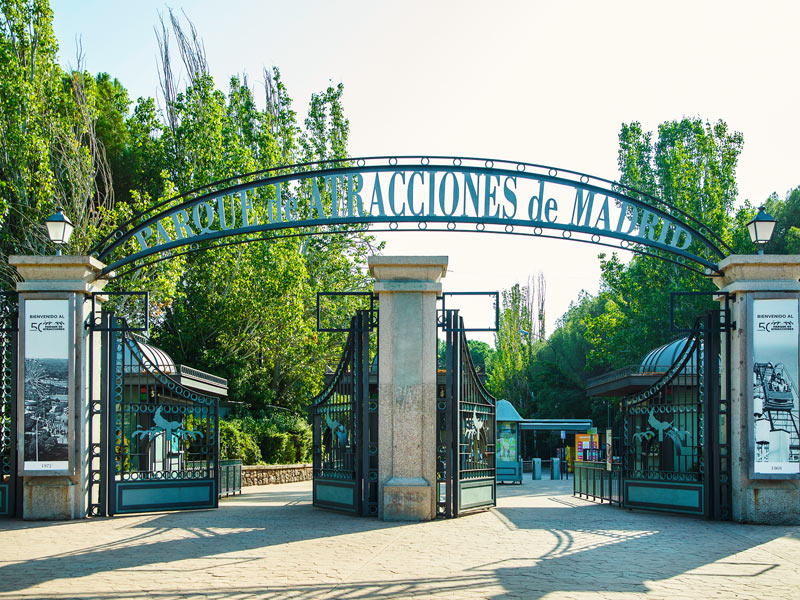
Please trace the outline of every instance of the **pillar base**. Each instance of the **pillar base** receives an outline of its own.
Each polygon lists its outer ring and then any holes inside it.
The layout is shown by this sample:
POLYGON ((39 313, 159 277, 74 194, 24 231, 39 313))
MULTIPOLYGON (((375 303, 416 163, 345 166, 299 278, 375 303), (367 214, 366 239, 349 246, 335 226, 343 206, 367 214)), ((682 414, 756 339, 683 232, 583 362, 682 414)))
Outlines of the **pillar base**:
POLYGON ((434 490, 428 481, 423 478, 404 478, 394 477, 383 484, 383 521, 426 521, 435 518, 430 509, 432 503, 434 490))
POLYGON ((35 477, 24 477, 23 482, 23 520, 71 520, 80 517, 75 514, 76 494, 77 486, 69 477, 59 476, 39 476, 35 477))

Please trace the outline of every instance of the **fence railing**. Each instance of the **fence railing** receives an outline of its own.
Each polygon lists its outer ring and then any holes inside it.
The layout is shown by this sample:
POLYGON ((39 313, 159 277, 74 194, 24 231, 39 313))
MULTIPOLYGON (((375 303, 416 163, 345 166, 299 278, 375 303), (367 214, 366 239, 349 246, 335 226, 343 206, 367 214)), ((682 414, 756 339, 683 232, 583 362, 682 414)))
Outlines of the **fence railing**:
MULTIPOLYGON (((219 466, 219 485, 218 496, 222 497, 238 493, 242 493, 242 459, 231 459, 229 460, 221 460, 219 466)), ((184 466, 188 469, 199 468, 206 463, 196 463, 191 461, 187 461, 184 466)))
POLYGON ((234 460, 220 460, 220 470, 219 497, 226 496, 242 492, 242 460, 238 459, 234 460))
POLYGON ((586 461, 576 460, 574 464, 573 495, 590 500, 604 502, 621 506, 621 478, 622 472, 620 463, 612 463, 612 470, 608 471, 605 462, 586 461))

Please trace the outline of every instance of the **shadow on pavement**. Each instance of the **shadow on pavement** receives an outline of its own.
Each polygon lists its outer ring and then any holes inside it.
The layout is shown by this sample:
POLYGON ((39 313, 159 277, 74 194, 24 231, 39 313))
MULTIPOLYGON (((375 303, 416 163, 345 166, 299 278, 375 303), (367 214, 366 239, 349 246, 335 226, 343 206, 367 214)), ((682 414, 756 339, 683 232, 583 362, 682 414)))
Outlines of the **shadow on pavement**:
MULTIPOLYGON (((264 588, 226 583, 222 589, 202 589, 203 598, 301 598, 338 597, 391 598, 430 594, 431 586, 450 593, 495 598, 523 592, 525 598, 538 598, 552 592, 608 592, 641 594, 649 592, 647 582, 688 574, 695 570, 791 532, 791 528, 755 527, 702 521, 675 515, 642 515, 617 508, 589 503, 568 496, 572 482, 551 482, 547 484, 499 487, 501 505, 490 513, 511 531, 539 530, 547 533, 553 540, 539 555, 493 560, 468 570, 442 571, 442 577, 370 579, 358 571, 353 580, 336 583, 270 585, 264 588), (516 497, 535 496, 540 506, 514 506, 516 497), (698 538, 686 540, 687 530, 698 538)), ((243 564, 261 558, 256 554, 246 556, 247 551, 305 540, 409 527, 426 527, 431 525, 394 523, 334 514, 311 507, 310 492, 260 488, 222 501, 220 510, 114 517, 118 530, 128 529, 132 534, 117 541, 94 545, 80 551, 55 554, 35 560, 0 567, 0 592, 18 592, 15 597, 25 598, 24 589, 55 579, 79 578, 105 572, 119 579, 113 592, 84 594, 74 590, 50 597, 121 599, 142 596, 142 589, 125 590, 125 571, 159 565, 152 570, 162 576, 172 562, 196 559, 216 559, 220 562, 203 570, 243 564), (157 539, 168 530, 172 539, 157 539)), ((742 578, 758 576, 779 566, 775 563, 738 563, 742 578)), ((173 591, 147 593, 150 598, 197 598, 198 589, 176 585, 173 591)), ((176 579, 191 580, 191 569, 182 564, 174 567, 176 579)), ((58 535, 68 535, 72 523, 58 523, 58 535)), ((465 538, 464 542, 481 551, 478 541, 465 538)), ((465 524, 482 517, 475 515, 458 519, 465 524)), ((351 544, 364 543, 355 538, 342 538, 351 544)))

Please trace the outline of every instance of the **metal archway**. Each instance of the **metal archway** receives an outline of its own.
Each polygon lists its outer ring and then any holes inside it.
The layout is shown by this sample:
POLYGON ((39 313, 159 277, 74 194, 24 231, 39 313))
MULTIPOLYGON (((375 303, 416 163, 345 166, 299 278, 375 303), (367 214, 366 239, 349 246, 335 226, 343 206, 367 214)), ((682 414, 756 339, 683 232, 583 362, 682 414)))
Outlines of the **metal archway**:
POLYGON ((692 216, 658 198, 612 181, 573 171, 529 163, 470 157, 421 156, 380 156, 304 163, 254 172, 219 181, 166 200, 132 217, 99 243, 90 253, 108 264, 100 276, 121 275, 182 254, 249 242, 310 235, 389 231, 482 232, 574 240, 654 256, 701 273, 718 272, 717 262, 732 251, 718 235, 692 216))

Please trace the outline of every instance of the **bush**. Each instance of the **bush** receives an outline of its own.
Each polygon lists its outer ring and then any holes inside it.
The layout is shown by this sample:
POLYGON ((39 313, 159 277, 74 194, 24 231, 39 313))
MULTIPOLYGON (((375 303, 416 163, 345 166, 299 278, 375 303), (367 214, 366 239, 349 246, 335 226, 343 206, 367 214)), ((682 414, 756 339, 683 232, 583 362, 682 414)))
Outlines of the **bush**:
POLYGON ((222 458, 242 458, 245 464, 265 463, 270 464, 290 464, 310 461, 312 436, 310 426, 301 416, 277 411, 270 414, 241 414, 227 421, 220 420, 220 436, 221 446, 226 444, 226 449, 222 450, 222 458), (250 462, 245 456, 251 457, 256 462, 250 462), (223 434, 223 422, 226 428, 223 434))
POLYGON ((220 449, 221 460, 238 459, 242 460, 243 464, 250 465, 258 464, 262 462, 262 454, 258 445, 250 434, 242 431, 238 428, 234 422, 230 422, 223 420, 219 420, 220 449))

